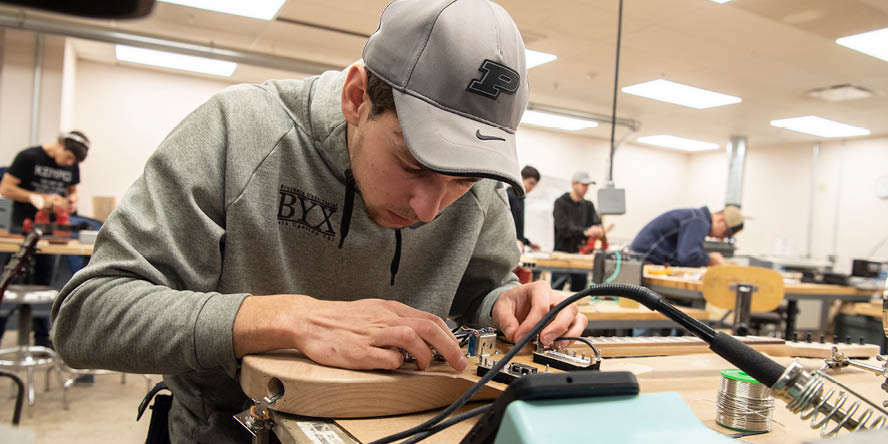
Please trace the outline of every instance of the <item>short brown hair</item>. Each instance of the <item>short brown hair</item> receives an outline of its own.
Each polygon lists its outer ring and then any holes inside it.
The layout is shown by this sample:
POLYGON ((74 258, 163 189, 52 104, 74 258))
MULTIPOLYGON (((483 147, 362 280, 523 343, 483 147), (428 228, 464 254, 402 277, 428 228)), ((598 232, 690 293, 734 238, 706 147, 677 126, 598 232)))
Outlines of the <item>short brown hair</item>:
POLYGON ((367 93, 371 101, 372 105, 370 116, 371 118, 387 111, 396 111, 392 90, 391 86, 386 83, 368 69, 367 71, 368 83, 367 93))
POLYGON ((522 179, 534 178, 538 183, 541 178, 539 171, 533 167, 528 165, 523 168, 521 172, 522 179))

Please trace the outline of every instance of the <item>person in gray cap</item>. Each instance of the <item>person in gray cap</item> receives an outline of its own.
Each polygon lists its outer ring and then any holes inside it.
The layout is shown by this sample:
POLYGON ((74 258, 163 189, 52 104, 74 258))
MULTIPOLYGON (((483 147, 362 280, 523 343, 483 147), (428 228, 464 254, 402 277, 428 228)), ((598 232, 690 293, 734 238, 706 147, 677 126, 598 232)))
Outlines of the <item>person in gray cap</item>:
MULTIPOLYGON (((553 210, 554 226, 554 250, 577 254, 581 245, 585 244, 589 236, 601 237, 604 232, 601 226, 601 219, 597 213, 593 202, 584 199, 590 184, 594 184, 588 173, 582 171, 574 173, 571 180, 571 192, 563 194, 555 201, 553 210)), ((570 291, 580 291, 586 288, 588 275, 584 273, 552 273, 552 288, 560 289, 568 277, 570 277, 570 291)))
MULTIPOLYGON (((92 261, 62 289, 53 307, 55 344, 68 366, 162 374, 173 395, 168 427, 174 442, 244 442, 248 436, 232 416, 250 403, 237 381, 241 356, 294 347, 319 364, 356 369, 394 369, 403 365, 402 349, 415 356, 417 368, 429 366, 433 348, 459 371, 467 362, 443 318, 478 327, 496 326, 513 342, 525 334, 551 307, 563 300, 544 283, 520 285, 512 271, 520 258, 502 180, 524 194, 514 139, 528 96, 524 46, 519 31, 505 10, 488 0, 403 0, 390 3, 364 49, 362 63, 299 81, 277 81, 228 88, 194 111, 167 136, 99 233, 92 261)), ((562 336, 579 336, 587 322, 573 305, 559 314, 540 334, 547 345, 562 336)))
POLYGON ((729 205, 717 212, 711 213, 708 207, 678 209, 669 211, 658 216, 650 222, 637 234, 629 248, 633 251, 643 255, 646 262, 662 265, 667 264, 675 266, 696 267, 721 264, 726 261, 719 252, 705 252, 704 245, 707 236, 720 239, 732 237, 743 229, 744 219, 738 206, 729 205))

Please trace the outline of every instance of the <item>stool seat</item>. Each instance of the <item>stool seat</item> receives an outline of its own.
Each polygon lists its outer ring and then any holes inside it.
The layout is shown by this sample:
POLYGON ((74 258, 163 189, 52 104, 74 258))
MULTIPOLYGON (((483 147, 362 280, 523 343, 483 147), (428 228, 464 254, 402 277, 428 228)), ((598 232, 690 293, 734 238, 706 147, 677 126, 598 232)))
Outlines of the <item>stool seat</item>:
MULTIPOLYGON (((26 388, 28 405, 33 407, 35 400, 35 391, 34 370, 40 367, 54 368, 60 366, 61 360, 57 353, 50 348, 31 345, 30 340, 32 321, 31 305, 52 303, 58 294, 57 290, 45 285, 10 285, 4 294, 3 302, 18 305, 18 345, 10 348, 0 349, 0 367, 8 368, 16 370, 22 369, 26 371, 26 388)), ((47 370, 47 391, 49 386, 49 374, 47 370)), ((59 375, 59 384, 65 383, 59 375)))
POLYGON ((15 285, 9 285, 3 297, 3 302, 15 304, 42 304, 54 302, 58 292, 50 286, 44 285, 35 285, 17 284, 15 285))

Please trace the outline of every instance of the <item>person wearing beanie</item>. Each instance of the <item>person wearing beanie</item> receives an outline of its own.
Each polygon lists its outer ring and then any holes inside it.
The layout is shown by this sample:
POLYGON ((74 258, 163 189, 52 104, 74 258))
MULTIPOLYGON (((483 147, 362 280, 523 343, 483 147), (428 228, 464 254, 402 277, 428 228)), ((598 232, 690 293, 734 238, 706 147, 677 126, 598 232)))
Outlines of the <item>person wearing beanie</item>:
MULTIPOLYGON (((0 194, 13 201, 10 233, 22 233, 25 218, 34 221, 37 210, 42 208, 63 207, 70 213, 75 212, 78 196, 77 187, 80 182, 79 164, 85 160, 91 143, 84 133, 77 131, 61 133, 55 142, 27 148, 19 152, 0 180, 0 194)), ((55 258, 49 255, 34 255, 34 273, 30 280, 36 285, 50 285, 55 258)), ((35 317, 33 327, 35 345, 51 347, 46 317, 35 317)), ((0 336, 2 336, 2 326, 0 326, 0 336)))
MULTIPOLYGON (((468 363, 444 318, 475 327, 498 327, 511 342, 520 339, 553 306, 565 299, 541 282, 520 285, 513 271, 520 257, 503 181, 524 196, 514 137, 528 100, 525 48, 517 26, 501 6, 487 0, 397 0, 387 6, 374 33, 364 47, 362 60, 346 68, 299 80, 272 80, 259 85, 235 85, 213 96, 176 126, 147 162, 143 172, 101 228, 90 263, 62 288, 53 306, 53 341, 68 366, 162 374, 173 395, 169 416, 171 442, 247 443, 250 434, 231 416, 250 404, 238 381, 242 356, 282 349, 296 349, 318 364, 353 369, 397 369, 404 364, 404 351, 415 357, 418 369, 429 367, 435 350, 457 371, 468 363)), ((580 336, 588 320, 571 304, 540 332, 541 341, 551 345, 557 337, 580 336)))
POLYGON ((642 254, 645 261, 655 264, 667 264, 675 266, 697 267, 724 263, 724 257, 718 252, 707 253, 703 250, 704 242, 707 236, 722 239, 732 237, 743 229, 744 218, 738 206, 729 205, 715 213, 711 213, 708 207, 680 209, 669 211, 657 217, 647 224, 637 235, 629 247, 632 251, 642 254))

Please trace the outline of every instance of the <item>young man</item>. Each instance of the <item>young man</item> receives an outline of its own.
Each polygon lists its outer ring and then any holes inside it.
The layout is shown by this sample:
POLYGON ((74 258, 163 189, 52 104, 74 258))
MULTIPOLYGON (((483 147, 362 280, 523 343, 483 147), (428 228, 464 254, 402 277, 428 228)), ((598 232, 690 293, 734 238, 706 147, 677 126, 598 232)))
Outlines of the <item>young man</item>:
MULTIPOLYGON (((590 185, 595 183, 586 172, 579 171, 572 176, 571 191, 562 195, 555 201, 553 210, 554 224, 555 251, 561 251, 571 253, 577 253, 580 246, 586 243, 589 236, 601 236, 603 232, 601 225, 601 220, 595 209, 594 204, 584 198, 590 185)), ((570 291, 574 292, 586 289, 588 277, 586 273, 553 273, 552 280, 553 288, 560 289, 568 275, 571 282, 570 291)))
POLYGON ((539 171, 535 168, 531 166, 525 166, 521 171, 522 182, 525 190, 525 196, 518 196, 520 192, 511 187, 507 188, 507 193, 510 209, 514 222, 516 231, 517 239, 521 246, 527 246, 536 252, 540 249, 539 245, 532 242, 524 236, 524 216, 525 212, 524 197, 532 191, 538 183, 541 177, 539 171))
MULTIPOLYGON (((401 348, 416 357, 419 369, 429 365, 434 347, 458 371, 467 366, 464 356, 442 318, 448 316, 463 324, 497 326, 512 341, 522 336, 561 298, 539 283, 519 286, 512 272, 519 260, 505 194, 491 179, 502 180, 521 189, 514 134, 528 99, 523 44, 516 26, 502 8, 486 0, 399 0, 386 7, 378 30, 365 45, 362 64, 299 81, 271 81, 261 85, 237 86, 218 94, 178 125, 149 160, 144 172, 103 226, 91 263, 62 290, 53 308, 56 347, 70 366, 114 369, 139 373, 161 373, 174 395, 169 419, 172 441, 231 442, 246 440, 244 429, 230 417, 250 403, 237 382, 239 357, 277 349, 297 348, 318 364, 357 369, 393 369, 403 365, 401 348)), ((541 332, 543 342, 581 334, 587 320, 571 305, 541 332)))
POLYGON ((85 160, 90 144, 89 139, 80 131, 71 131, 60 135, 54 143, 27 148, 17 154, 12 164, 0 181, 0 194, 14 201, 12 216, 12 232, 21 232, 24 220, 29 217, 33 222, 39 203, 44 207, 63 207, 69 211, 76 208, 77 198, 77 186, 80 181, 79 164, 85 160))
POLYGON ((718 252, 706 253, 703 248, 706 235, 720 239, 733 236, 743 228, 743 217, 738 207, 730 205, 711 215, 708 207, 680 209, 669 211, 655 218, 641 230, 630 245, 631 250, 645 255, 645 261, 657 264, 670 264, 675 266, 697 267, 724 263, 724 257, 718 252))
MULTIPOLYGON (((73 131, 60 134, 55 142, 26 148, 18 153, 0 181, 0 194, 13 201, 10 232, 21 233, 25 219, 34 220, 38 207, 47 209, 61 207, 70 212, 76 209, 77 197, 77 186, 80 182, 79 163, 85 161, 90 144, 89 140, 82 132, 73 131)), ((55 257, 48 255, 34 255, 34 275, 26 278, 26 282, 41 285, 51 285, 55 257)), ((35 318, 33 326, 35 346, 51 346, 46 318, 35 318)), ((5 317, 0 326, 0 337, 2 337, 5 324, 5 317)))

